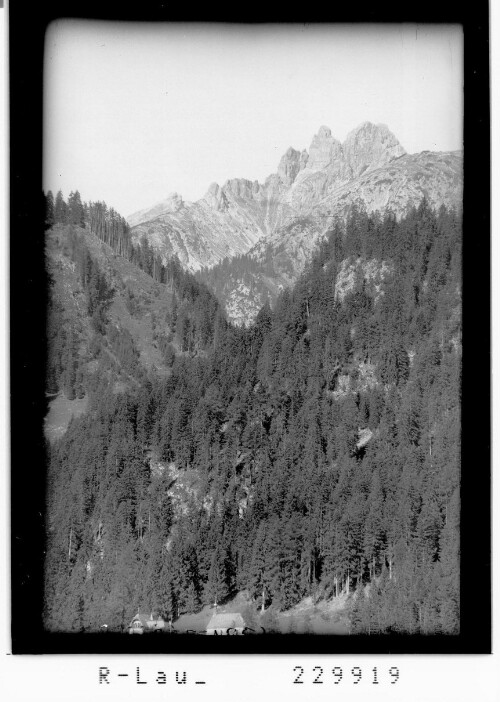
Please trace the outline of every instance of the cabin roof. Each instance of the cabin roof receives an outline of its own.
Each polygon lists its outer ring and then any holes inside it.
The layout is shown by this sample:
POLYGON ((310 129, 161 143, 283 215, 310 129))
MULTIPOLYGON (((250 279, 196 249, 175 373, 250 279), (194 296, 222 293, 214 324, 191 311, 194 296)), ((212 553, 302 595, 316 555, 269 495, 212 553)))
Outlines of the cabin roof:
POLYGON ((245 623, 241 614, 237 612, 235 613, 218 613, 214 614, 207 625, 207 629, 217 629, 240 628, 245 628, 245 623))
POLYGON ((131 621, 129 627, 136 621, 140 621, 142 626, 146 626, 148 621, 156 621, 162 617, 159 617, 153 612, 138 611, 134 616, 131 621))

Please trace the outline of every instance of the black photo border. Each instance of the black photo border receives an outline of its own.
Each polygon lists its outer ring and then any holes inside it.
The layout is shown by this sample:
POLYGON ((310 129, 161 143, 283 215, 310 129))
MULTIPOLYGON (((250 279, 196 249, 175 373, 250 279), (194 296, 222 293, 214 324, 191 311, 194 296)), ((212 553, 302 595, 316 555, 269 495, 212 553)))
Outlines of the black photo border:
POLYGON ((46 0, 40 4, 12 1, 9 7, 10 194, 10 266, 11 508, 11 632, 13 654, 100 653, 223 653, 279 654, 292 653, 440 653, 491 653, 491 362, 490 199, 489 9, 486 0, 477 0, 466 8, 455 2, 419 2, 413 7, 357 2, 355 11, 348 9, 295 11, 269 7, 264 11, 228 10, 221 5, 204 10, 173 9, 170 3, 146 0, 132 4, 96 0, 46 0), (42 424, 46 409, 44 392, 47 285, 45 270, 42 187, 43 131, 43 57, 45 32, 51 21, 66 18, 171 22, 341 22, 462 24, 464 32, 464 232, 461 529, 461 630, 458 636, 358 636, 278 635, 229 637, 209 637, 189 635, 136 637, 108 634, 57 634, 44 631, 42 620, 45 537, 45 447, 42 424))

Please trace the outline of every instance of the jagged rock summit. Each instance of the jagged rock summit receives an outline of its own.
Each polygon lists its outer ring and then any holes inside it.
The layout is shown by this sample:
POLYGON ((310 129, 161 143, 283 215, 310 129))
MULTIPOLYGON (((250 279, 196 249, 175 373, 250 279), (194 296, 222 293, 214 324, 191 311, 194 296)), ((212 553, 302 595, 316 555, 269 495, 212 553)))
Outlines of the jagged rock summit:
POLYGON ((207 204, 215 210, 218 211, 222 211, 226 210, 228 205, 227 200, 220 186, 214 181, 210 186, 204 198, 207 204))
POLYGON ((344 156, 351 169, 353 178, 357 177, 367 170, 379 168, 406 154, 405 150, 387 126, 383 124, 375 125, 369 122, 365 122, 349 133, 343 144, 343 150, 344 156))
POLYGON ((305 150, 300 153, 291 147, 282 158, 277 172, 285 184, 291 186, 309 179, 312 174, 328 170, 328 179, 331 186, 332 180, 338 183, 353 180, 368 170, 379 168, 406 154, 405 150, 386 125, 364 122, 349 133, 343 144, 333 136, 330 128, 323 125, 314 137, 310 146, 309 153, 305 150))
POLYGON ((282 157, 278 166, 278 175, 283 183, 287 186, 291 185, 299 172, 306 166, 309 156, 306 150, 300 152, 291 147, 289 147, 285 154, 282 157))
POLYGON ((317 135, 314 136, 309 151, 309 156, 306 167, 310 170, 320 170, 329 166, 342 158, 342 146, 340 141, 332 137, 330 128, 325 126, 321 126, 317 135))

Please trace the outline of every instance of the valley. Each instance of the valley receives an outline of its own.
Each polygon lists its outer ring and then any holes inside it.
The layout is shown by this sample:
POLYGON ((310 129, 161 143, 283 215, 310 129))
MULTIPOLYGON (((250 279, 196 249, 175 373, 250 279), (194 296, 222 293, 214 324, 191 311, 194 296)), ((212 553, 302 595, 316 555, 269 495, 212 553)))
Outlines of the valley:
POLYGON ((233 264, 249 290, 258 275, 277 287, 256 306, 252 325, 232 324, 216 295, 175 258, 165 260, 144 235, 138 242, 126 221, 103 203, 82 203, 74 193, 67 204, 58 193, 59 214, 47 207, 47 267, 50 279, 47 391, 52 397, 49 439, 45 624, 48 631, 91 632, 106 624, 110 631, 123 631, 136 610, 152 611, 178 626, 205 625, 211 608, 244 605, 247 617, 274 631, 302 633, 455 633, 459 625, 459 549, 461 306, 461 218, 453 208, 434 209, 425 199, 399 218, 390 212, 370 214, 354 207, 326 233, 280 288, 248 253, 219 265, 221 274, 212 278, 213 289, 223 291, 224 278, 233 286, 233 264))

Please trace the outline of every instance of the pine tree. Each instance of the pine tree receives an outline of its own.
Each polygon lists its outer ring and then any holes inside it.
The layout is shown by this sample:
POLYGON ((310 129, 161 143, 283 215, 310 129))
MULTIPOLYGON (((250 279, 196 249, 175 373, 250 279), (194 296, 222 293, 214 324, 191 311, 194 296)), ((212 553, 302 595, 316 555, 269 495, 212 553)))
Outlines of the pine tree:
POLYGON ((228 563, 227 565, 228 556, 227 551, 221 545, 217 545, 213 552, 207 581, 204 590, 204 599, 206 604, 221 604, 226 600, 230 593, 230 589, 228 581, 228 563))
POLYGON ((53 192, 49 190, 45 198, 45 224, 46 228, 52 227, 55 221, 55 208, 53 192))
POLYGON ((68 221, 67 205, 64 200, 63 195, 61 190, 59 190, 56 195, 55 203, 54 208, 54 223, 59 224, 65 225, 68 221))
POLYGON ((85 223, 84 212, 84 208, 81 199, 80 193, 76 190, 75 192, 71 192, 68 198, 68 206, 67 204, 68 212, 68 222, 78 227, 84 227, 85 223))

